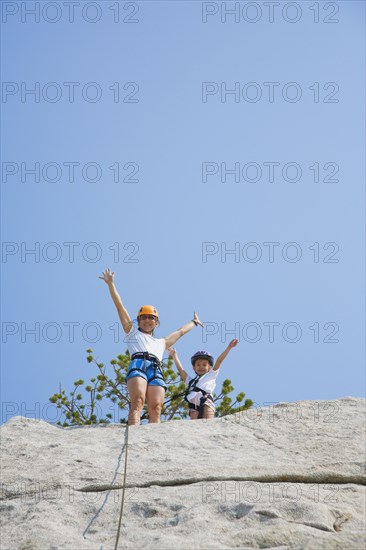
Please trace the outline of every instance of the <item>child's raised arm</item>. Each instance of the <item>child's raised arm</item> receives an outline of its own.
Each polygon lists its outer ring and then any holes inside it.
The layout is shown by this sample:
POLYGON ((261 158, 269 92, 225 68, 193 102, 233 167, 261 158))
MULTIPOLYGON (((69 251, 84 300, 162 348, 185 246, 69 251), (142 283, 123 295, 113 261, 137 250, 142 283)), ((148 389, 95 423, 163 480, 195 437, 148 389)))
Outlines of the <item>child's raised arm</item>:
POLYGON ((233 339, 229 344, 225 350, 220 355, 217 359, 215 363, 215 365, 213 369, 215 371, 219 369, 222 363, 229 353, 232 348, 236 347, 237 343, 238 345, 238 341, 237 339, 233 339))
POLYGON ((131 329, 132 323, 131 319, 128 313, 123 304, 119 294, 114 284, 114 274, 108 267, 104 273, 99 278, 105 281, 108 286, 111 296, 116 307, 119 315, 119 317, 125 333, 129 333, 131 329))
POLYGON ((197 316, 196 312, 194 312, 194 317, 192 321, 190 321, 182 327, 176 331, 164 338, 166 343, 166 349, 167 349, 173 346, 176 342, 179 339, 184 335, 191 330, 196 326, 199 325, 203 327, 204 326, 197 316))
POLYGON ((186 371, 183 368, 176 351, 174 348, 169 348, 168 351, 169 357, 172 357, 176 367, 184 383, 186 381, 187 375, 186 371))

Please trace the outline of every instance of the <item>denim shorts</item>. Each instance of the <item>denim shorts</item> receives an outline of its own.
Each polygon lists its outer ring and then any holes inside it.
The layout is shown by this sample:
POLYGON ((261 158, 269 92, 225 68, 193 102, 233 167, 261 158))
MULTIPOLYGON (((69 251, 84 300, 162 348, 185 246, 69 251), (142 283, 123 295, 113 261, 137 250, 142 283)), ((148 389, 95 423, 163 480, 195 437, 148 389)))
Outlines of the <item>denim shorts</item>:
POLYGON ((159 386, 163 387, 165 390, 167 389, 163 375, 160 369, 155 366, 153 362, 145 359, 133 359, 130 363, 126 377, 126 381, 132 378, 137 377, 142 377, 147 381, 148 385, 159 386))

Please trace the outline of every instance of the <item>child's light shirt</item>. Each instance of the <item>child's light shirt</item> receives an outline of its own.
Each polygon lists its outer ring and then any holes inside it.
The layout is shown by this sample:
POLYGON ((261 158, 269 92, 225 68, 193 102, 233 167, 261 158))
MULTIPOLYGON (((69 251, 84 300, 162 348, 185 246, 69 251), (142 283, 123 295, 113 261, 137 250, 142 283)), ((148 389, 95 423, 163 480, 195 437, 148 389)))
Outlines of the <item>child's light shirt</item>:
POLYGON ((125 341, 127 345, 128 350, 131 356, 135 353, 142 352, 146 352, 150 353, 154 355, 161 361, 166 347, 165 338, 155 338, 152 336, 139 330, 133 324, 130 332, 126 336, 125 341))
MULTIPOLYGON (((198 381, 195 385, 211 395, 215 389, 216 385, 216 379, 218 375, 219 370, 214 371, 212 368, 211 370, 200 377, 198 381)), ((198 406, 200 405, 200 400, 203 394, 200 392, 191 391, 187 397, 188 401, 198 406)), ((194 379, 187 375, 185 382, 185 385, 188 387, 190 381, 194 379)))

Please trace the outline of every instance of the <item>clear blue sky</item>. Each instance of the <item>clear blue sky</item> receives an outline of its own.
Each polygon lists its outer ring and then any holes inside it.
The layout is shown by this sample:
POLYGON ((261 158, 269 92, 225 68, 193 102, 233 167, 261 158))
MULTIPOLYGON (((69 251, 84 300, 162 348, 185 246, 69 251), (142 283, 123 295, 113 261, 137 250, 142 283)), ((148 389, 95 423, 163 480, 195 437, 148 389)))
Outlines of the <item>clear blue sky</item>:
MULTIPOLYGON (((188 370, 190 356, 199 349, 207 349, 217 357, 234 335, 224 331, 239 330, 240 344, 223 364, 219 382, 228 377, 257 404, 364 395, 364 149, 365 4, 361 1, 279 3, 271 14, 263 2, 237 2, 240 10, 230 15, 221 10, 221 2, 163 1, 118 2, 95 2, 80 2, 73 16, 60 1, 32 16, 23 7, 34 8, 35 2, 3 2, 2 45, 2 340, 2 380, 3 421, 15 414, 53 418, 46 404, 60 383, 69 390, 74 380, 92 373, 85 360, 85 348, 92 347, 100 360, 106 362, 125 350, 121 332, 116 342, 117 315, 105 284, 97 278, 108 265, 116 272, 116 285, 132 317, 143 303, 152 303, 160 310, 161 326, 157 335, 164 336, 192 318, 194 308, 208 327, 190 332, 176 346, 188 370), (39 180, 26 170, 39 163, 39 180), (69 342, 70 323, 75 323, 74 342, 69 342), (39 341, 27 331, 39 326, 39 341), (39 246, 39 256, 24 253, 39 246), (270 323, 276 324, 271 342, 270 323), (224 172, 236 167, 237 175, 224 172), (74 161, 74 179, 69 175, 74 161)), ((225 2, 229 11, 235 2, 225 2)))

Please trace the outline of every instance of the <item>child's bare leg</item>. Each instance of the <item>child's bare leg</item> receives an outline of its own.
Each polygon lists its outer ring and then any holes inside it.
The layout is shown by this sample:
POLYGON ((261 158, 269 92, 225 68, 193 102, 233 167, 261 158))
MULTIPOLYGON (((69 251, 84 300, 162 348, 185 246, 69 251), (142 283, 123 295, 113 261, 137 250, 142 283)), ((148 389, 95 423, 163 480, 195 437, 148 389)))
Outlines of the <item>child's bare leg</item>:
POLYGON ((198 415, 199 415, 198 411, 192 409, 192 410, 189 411, 190 418, 191 420, 195 420, 198 419, 198 415))
POLYGON ((214 418, 214 415, 215 413, 213 409, 207 405, 204 405, 204 409, 203 418, 206 419, 210 419, 214 418))
POLYGON ((136 425, 140 423, 140 417, 142 409, 144 404, 147 386, 147 382, 142 376, 137 376, 132 378, 127 381, 127 387, 130 397, 130 406, 128 418, 128 425, 136 425))
POLYGON ((148 409, 149 423, 159 423, 160 421, 161 412, 164 400, 165 394, 165 389, 161 386, 148 385, 146 397, 148 409))

